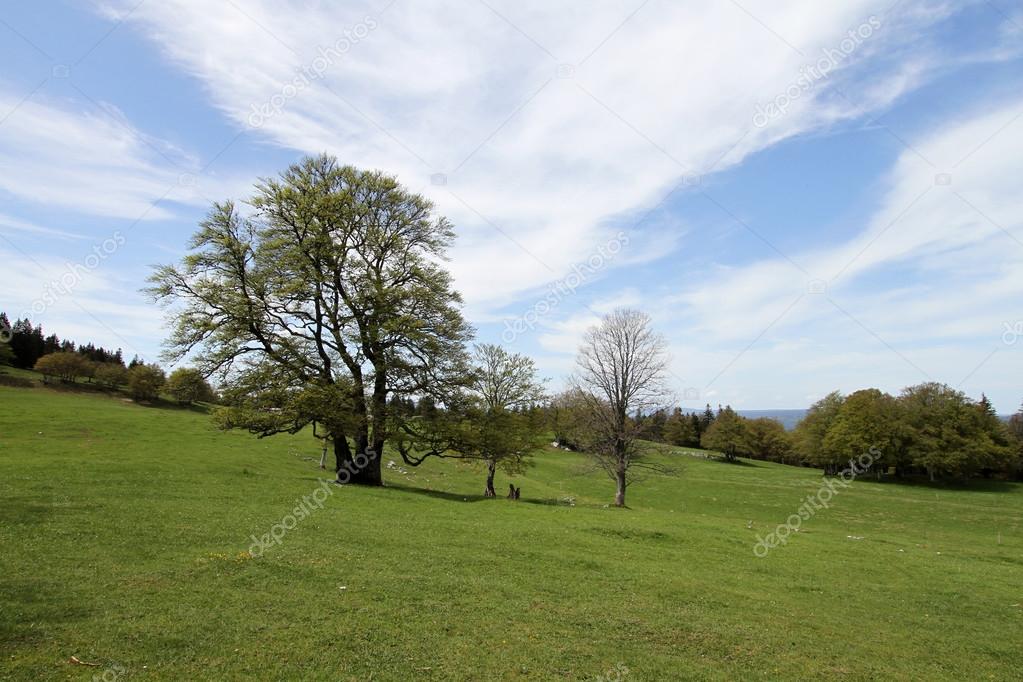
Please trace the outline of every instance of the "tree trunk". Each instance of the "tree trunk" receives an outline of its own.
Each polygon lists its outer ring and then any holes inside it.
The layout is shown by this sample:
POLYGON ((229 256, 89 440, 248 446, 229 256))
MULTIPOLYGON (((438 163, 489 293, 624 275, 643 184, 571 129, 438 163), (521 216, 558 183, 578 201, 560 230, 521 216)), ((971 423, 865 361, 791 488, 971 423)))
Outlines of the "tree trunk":
POLYGON ((383 485, 381 463, 381 456, 382 446, 376 450, 372 448, 359 448, 353 453, 344 437, 335 437, 334 442, 335 456, 337 464, 337 479, 339 483, 378 486, 383 485))
POLYGON ((625 507, 626 481, 626 475, 623 467, 616 472, 616 481, 617 487, 614 504, 617 507, 625 507))
POLYGON ((494 480, 496 469, 496 462, 493 460, 487 460, 487 473, 486 486, 484 496, 489 498, 496 497, 496 492, 494 486, 494 480))

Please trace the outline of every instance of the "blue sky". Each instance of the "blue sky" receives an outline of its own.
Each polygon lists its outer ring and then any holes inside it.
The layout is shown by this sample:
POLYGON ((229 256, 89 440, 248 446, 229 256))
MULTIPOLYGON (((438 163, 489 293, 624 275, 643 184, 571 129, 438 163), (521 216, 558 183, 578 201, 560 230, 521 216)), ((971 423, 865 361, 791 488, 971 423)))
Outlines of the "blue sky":
POLYGON ((555 388, 570 370, 580 335, 602 313, 622 304, 646 310, 671 344, 672 381, 684 406, 726 403, 745 409, 803 407, 829 391, 876 386, 892 392, 931 379, 991 396, 1000 412, 1014 411, 1023 397, 1023 192, 1023 5, 1006 0, 870 2, 593 2, 572 4, 525 1, 282 3, 256 0, 80 1, 6 4, 0 12, 0 249, 5 265, 0 307, 13 317, 27 315, 63 336, 100 343, 156 359, 163 335, 162 313, 139 293, 152 264, 177 260, 212 200, 245 199, 253 183, 306 154, 327 151, 356 166, 384 169, 431 198, 460 234, 449 263, 479 336, 534 356, 555 388))

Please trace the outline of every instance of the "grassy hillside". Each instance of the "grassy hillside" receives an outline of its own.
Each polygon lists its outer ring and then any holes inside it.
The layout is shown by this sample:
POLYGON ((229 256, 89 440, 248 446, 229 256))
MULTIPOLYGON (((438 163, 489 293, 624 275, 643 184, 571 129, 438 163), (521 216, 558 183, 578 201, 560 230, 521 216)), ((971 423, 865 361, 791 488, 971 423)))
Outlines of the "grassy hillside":
POLYGON ((310 435, 259 440, 246 434, 216 432, 202 413, 183 409, 147 408, 105 395, 0 387, 0 679, 165 679, 595 679, 625 672, 621 679, 801 679, 824 676, 846 679, 1017 679, 1023 666, 1023 488, 1007 484, 971 490, 856 482, 763 560, 751 552, 756 538, 783 522, 822 481, 817 472, 757 462, 731 465, 679 453, 671 458, 678 476, 649 480, 630 489, 630 510, 606 508, 614 489, 602 475, 583 472, 578 455, 545 451, 529 474, 516 478, 523 500, 482 500, 482 472, 449 462, 386 469, 387 489, 339 488, 257 559, 247 553, 251 544, 321 485, 317 446, 310 435), (70 656, 102 667, 69 664, 70 656))

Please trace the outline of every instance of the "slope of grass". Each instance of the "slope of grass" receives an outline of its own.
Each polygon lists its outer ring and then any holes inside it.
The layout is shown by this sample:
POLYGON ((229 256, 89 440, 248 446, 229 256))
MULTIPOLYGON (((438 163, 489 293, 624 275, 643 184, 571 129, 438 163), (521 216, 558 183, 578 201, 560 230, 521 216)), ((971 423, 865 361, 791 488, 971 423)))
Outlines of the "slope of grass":
POLYGON ((247 552, 254 541, 321 486, 317 445, 309 435, 258 440, 244 433, 219 433, 199 411, 144 407, 104 395, 0 387, 0 679, 158 679, 594 679, 628 669, 621 679, 1017 679, 1023 663, 1019 637, 1023 629, 1023 488, 1008 483, 966 490, 856 482, 763 560, 752 554, 755 540, 783 522, 822 481, 817 472, 757 462, 735 466, 679 453, 671 457, 677 476, 652 479, 629 489, 630 510, 605 508, 614 490, 604 476, 585 472, 579 456, 552 450, 539 454, 535 468, 514 480, 524 494, 519 503, 481 499, 482 472, 451 462, 386 468, 387 489, 338 488, 258 558, 247 552), (69 664, 71 655, 101 667, 69 664))

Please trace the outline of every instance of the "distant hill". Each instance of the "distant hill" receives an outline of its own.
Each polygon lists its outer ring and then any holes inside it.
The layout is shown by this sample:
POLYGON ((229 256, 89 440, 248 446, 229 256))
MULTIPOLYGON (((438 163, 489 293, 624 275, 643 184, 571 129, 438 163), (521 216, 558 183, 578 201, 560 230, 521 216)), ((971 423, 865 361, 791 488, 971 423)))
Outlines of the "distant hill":
MULTIPOLYGON (((787 430, 792 430, 805 415, 807 411, 806 409, 777 409, 773 410, 738 410, 737 412, 744 417, 751 418, 768 417, 780 421, 787 430)), ((998 415, 1003 420, 1008 421, 1011 415, 998 415)))
POLYGON ((765 410, 736 410, 740 415, 752 419, 764 417, 775 419, 781 422, 786 429, 792 430, 805 415, 807 411, 806 409, 769 409, 765 410))

